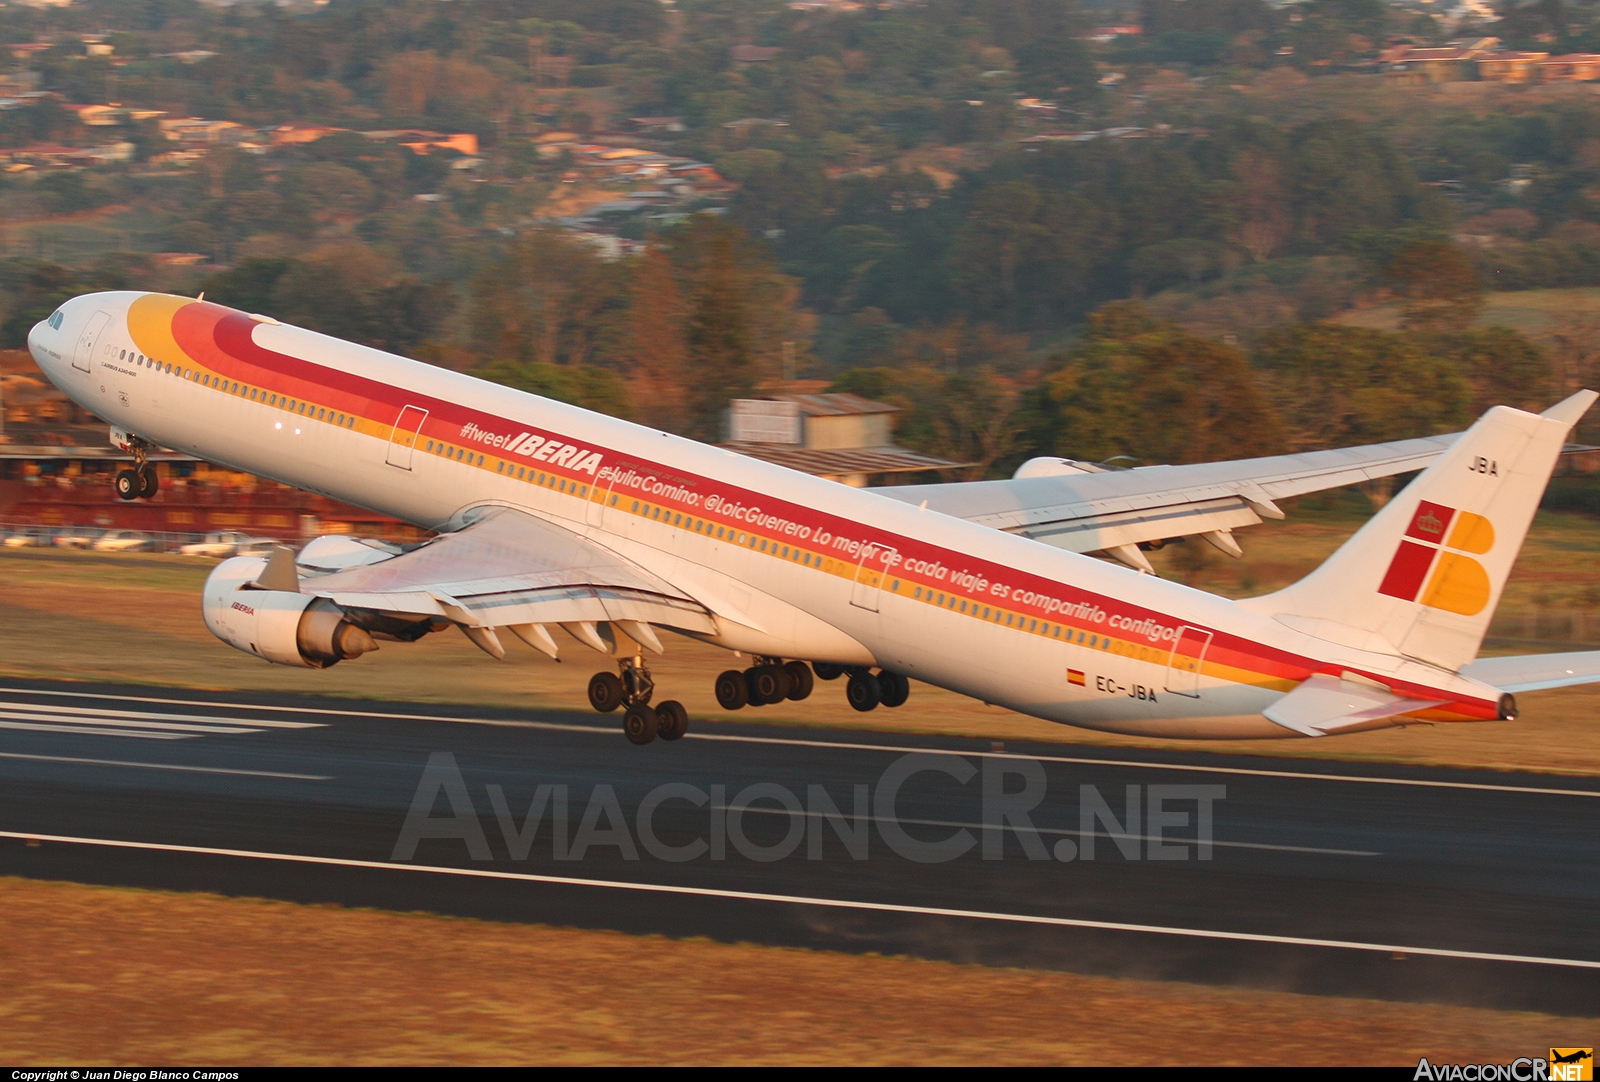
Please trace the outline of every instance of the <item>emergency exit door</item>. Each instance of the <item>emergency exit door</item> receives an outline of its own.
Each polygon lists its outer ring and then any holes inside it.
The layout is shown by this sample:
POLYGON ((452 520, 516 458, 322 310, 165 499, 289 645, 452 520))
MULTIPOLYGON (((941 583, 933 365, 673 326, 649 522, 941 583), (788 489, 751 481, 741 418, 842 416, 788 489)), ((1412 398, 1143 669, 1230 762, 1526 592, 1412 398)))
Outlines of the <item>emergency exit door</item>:
POLYGON ((387 464, 406 470, 411 470, 412 457, 422 424, 428 415, 428 411, 408 404, 401 412, 393 428, 386 458, 387 464))

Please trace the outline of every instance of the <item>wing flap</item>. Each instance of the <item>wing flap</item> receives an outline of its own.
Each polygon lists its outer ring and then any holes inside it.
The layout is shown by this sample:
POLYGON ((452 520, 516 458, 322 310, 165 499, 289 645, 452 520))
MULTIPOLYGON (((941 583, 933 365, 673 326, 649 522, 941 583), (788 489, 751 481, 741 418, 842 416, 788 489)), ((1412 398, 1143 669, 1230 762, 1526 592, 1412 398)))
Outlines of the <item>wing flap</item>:
POLYGON ((444 535, 412 551, 378 562, 301 580, 301 591, 327 597, 342 607, 418 616, 440 616, 469 628, 627 620, 707 633, 715 632, 717 626, 706 608, 642 567, 559 526, 512 509, 498 508, 485 512, 462 530, 444 535))
POLYGON ((1089 552, 1160 539, 1234 529, 1258 524, 1262 519, 1240 497, 1228 498, 1111 513, 1087 514, 1077 518, 1045 522, 1033 526, 1007 530, 1069 551, 1089 552))

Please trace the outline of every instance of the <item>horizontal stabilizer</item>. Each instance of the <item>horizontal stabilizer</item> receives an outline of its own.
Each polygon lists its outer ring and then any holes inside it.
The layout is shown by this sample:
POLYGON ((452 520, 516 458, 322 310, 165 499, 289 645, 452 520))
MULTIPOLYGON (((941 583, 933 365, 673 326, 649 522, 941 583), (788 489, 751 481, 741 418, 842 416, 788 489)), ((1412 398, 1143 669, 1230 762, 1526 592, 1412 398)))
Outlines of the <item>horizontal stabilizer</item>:
POLYGON ((1485 658, 1475 661, 1460 671, 1462 675, 1511 693, 1540 690, 1600 682, 1600 651, 1485 658))
POLYGON ((1408 700, 1384 689, 1320 674, 1311 677, 1263 711, 1264 716, 1275 723, 1306 736, 1317 737, 1358 725, 1437 705, 1439 700, 1408 700))

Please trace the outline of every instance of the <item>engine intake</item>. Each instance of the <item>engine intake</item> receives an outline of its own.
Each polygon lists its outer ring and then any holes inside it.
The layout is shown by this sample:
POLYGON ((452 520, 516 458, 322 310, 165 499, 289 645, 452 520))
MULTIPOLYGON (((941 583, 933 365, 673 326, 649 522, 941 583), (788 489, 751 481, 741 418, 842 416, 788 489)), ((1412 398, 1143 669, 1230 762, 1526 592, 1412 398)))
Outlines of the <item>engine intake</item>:
POLYGON ((274 663, 321 669, 378 648, 371 635, 347 620, 345 611, 330 600, 300 593, 245 588, 259 577, 267 561, 253 557, 235 557, 220 564, 207 579, 204 591, 204 618, 209 629, 220 639, 235 648, 274 663))

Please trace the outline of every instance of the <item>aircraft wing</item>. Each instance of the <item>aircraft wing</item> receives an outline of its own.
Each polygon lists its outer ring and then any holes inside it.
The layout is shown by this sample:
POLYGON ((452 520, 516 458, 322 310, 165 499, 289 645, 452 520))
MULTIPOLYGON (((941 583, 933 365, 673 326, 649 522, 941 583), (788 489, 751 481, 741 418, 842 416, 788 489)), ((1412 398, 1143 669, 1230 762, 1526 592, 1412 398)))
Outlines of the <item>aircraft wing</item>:
MULTIPOLYGON (((566 528, 509 508, 492 508, 460 531, 444 534, 397 556, 375 548, 365 564, 298 579, 299 591, 325 597, 346 609, 415 617, 439 617, 461 625, 471 639, 487 649, 481 630, 507 626, 549 654, 555 652, 541 626, 557 623, 597 650, 594 623, 617 622, 647 645, 658 645, 647 624, 711 633, 717 630, 707 609, 644 568, 566 528)), ((258 585, 280 588, 267 580, 275 572, 270 564, 258 585)), ((318 563, 309 548, 301 567, 318 563)))
POLYGON ((1076 552, 1106 551, 1136 566, 1148 566, 1137 547, 1141 543, 1199 534, 1233 555, 1240 555, 1229 531, 1283 515, 1274 500, 1423 469, 1435 460, 1460 434, 1452 434, 1358 447, 1224 462, 1114 470, 1054 459, 1062 472, 1026 477, 1036 463, 1029 463, 1011 480, 875 488, 878 494, 1029 538, 1076 552))

